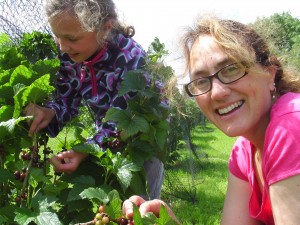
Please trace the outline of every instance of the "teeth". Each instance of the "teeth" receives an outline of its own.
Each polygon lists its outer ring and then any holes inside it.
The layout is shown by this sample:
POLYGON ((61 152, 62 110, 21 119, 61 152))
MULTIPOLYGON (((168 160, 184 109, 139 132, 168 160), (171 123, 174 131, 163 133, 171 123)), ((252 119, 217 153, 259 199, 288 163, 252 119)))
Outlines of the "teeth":
POLYGON ((227 107, 222 109, 218 109, 218 113, 222 115, 227 113, 238 107, 242 105, 243 103, 244 102, 241 101, 237 102, 227 107))

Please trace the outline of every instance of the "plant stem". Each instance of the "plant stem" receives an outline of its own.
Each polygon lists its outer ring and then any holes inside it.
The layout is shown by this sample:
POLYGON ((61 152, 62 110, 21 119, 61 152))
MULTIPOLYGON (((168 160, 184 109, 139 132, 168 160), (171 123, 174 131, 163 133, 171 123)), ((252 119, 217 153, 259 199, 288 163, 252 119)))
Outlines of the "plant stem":
POLYGON ((89 225, 94 224, 94 221, 93 220, 88 222, 75 224, 73 225, 89 225))

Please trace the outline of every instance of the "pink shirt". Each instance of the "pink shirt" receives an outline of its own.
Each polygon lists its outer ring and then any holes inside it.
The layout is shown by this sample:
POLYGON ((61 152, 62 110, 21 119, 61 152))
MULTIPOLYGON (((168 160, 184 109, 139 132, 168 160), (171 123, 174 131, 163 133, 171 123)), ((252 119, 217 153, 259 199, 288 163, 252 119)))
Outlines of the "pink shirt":
POLYGON ((229 169, 232 174, 239 178, 248 182, 252 188, 252 192, 249 204, 249 212, 250 216, 265 223, 267 225, 274 225, 274 221, 268 191, 271 184, 295 175, 300 174, 300 93, 287 93, 279 98, 272 108, 270 116, 270 122, 266 130, 264 147, 263 151, 262 166, 263 177, 265 184, 262 194, 255 178, 254 169, 252 160, 254 151, 252 144, 246 139, 242 137, 238 138, 233 148, 229 162, 229 169))

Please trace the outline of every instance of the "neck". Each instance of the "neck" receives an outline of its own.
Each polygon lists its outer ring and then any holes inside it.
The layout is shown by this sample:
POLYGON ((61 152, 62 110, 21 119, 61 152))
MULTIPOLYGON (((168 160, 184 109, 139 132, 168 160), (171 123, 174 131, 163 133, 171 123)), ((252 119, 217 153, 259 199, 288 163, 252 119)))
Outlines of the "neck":
POLYGON ((263 151, 265 135, 270 119, 269 114, 266 116, 258 122, 258 125, 253 127, 252 131, 245 135, 241 135, 243 136, 249 140, 254 146, 262 152, 263 151))

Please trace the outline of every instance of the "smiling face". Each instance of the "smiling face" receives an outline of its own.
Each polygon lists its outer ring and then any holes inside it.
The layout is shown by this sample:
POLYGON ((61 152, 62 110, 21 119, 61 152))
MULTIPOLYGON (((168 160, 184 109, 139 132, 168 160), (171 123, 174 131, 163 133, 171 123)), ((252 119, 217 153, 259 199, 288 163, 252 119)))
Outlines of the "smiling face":
POLYGON ((64 13, 53 18, 50 22, 51 29, 55 36, 55 41, 59 46, 61 51, 67 53, 74 62, 81 62, 87 59, 100 50, 100 46, 97 40, 97 32, 88 32, 82 29, 80 22, 76 18, 76 17, 69 13, 64 13))
MULTIPOLYGON (((258 133, 264 132, 269 121, 269 113, 272 103, 270 92, 274 90, 273 82, 274 78, 274 74, 265 70, 259 65, 252 66, 246 76, 237 81, 230 84, 223 84, 214 77, 212 81, 212 91, 195 97, 196 102, 206 117, 228 136, 242 136, 250 138, 254 137, 258 133)), ((205 35, 198 38, 192 46, 190 57, 190 72, 191 80, 201 77, 206 77, 214 73, 229 64, 234 63, 216 43, 211 36, 205 35)))

